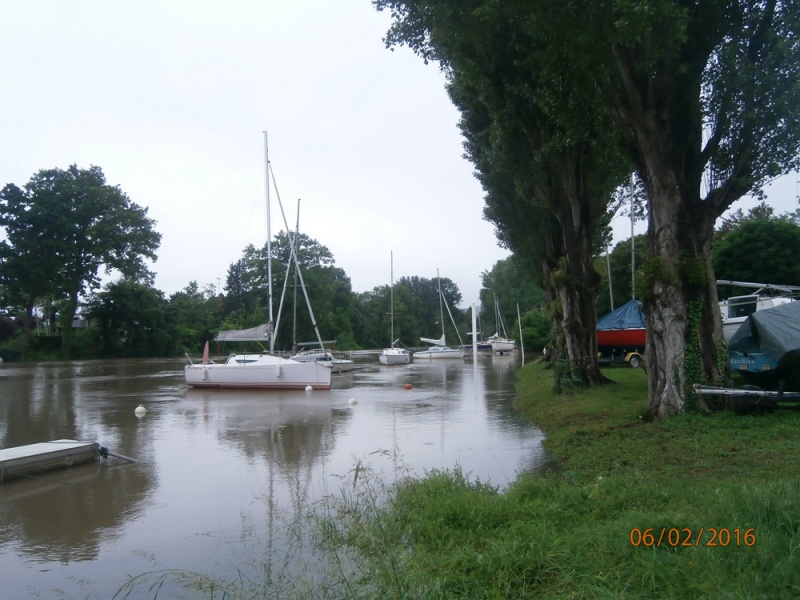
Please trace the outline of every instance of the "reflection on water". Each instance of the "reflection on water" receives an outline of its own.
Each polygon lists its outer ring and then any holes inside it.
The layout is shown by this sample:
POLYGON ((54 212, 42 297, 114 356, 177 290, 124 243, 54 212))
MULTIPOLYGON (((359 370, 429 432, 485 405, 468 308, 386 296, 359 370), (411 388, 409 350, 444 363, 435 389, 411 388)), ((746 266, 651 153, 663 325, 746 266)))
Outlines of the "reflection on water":
POLYGON ((64 438, 97 442, 115 453, 142 461, 133 465, 117 459, 0 484, 0 563, 5 597, 110 597, 130 576, 165 569, 185 569, 231 580, 242 572, 268 579, 288 570, 299 573, 284 523, 302 521, 312 503, 336 491, 351 477, 356 463, 367 464, 389 481, 404 473, 458 467, 471 476, 503 487, 520 472, 542 466, 541 433, 512 409, 514 372, 518 366, 513 356, 482 356, 476 361, 421 362, 397 367, 379 366, 376 356, 364 356, 355 372, 335 376, 330 392, 190 390, 183 384, 181 360, 95 361, 0 366, 0 447, 8 447, 64 438), (148 407, 146 416, 138 419, 133 412, 140 403, 148 407))

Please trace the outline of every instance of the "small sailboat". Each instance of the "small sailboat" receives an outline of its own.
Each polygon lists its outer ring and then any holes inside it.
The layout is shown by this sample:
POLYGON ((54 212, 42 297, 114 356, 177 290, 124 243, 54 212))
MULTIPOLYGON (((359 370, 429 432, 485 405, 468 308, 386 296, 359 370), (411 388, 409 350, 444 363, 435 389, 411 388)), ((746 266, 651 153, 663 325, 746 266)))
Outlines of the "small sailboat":
MULTIPOLYGON (((435 339, 419 337, 421 341, 432 345, 425 350, 417 351, 413 353, 414 359, 463 359, 465 354, 462 341, 460 348, 451 348, 446 345, 446 339, 444 329, 444 322, 443 295, 441 290, 441 286, 437 270, 437 277, 442 328, 442 334, 440 338, 435 339)), ((450 315, 452 322, 452 315, 450 315)))
MULTIPOLYGON (((275 326, 273 326, 271 256, 270 205, 269 195, 270 173, 267 145, 267 132, 264 133, 266 180, 267 228, 267 253, 269 322, 250 329, 221 331, 215 339, 219 342, 250 342, 267 343, 270 350, 259 353, 230 354, 224 363, 216 363, 208 358, 208 342, 201 363, 195 363, 187 356, 189 363, 184 369, 185 382, 192 387, 213 388, 305 389, 331 389, 331 370, 316 362, 301 362, 274 355, 275 326)), ((292 244, 290 253, 302 282, 302 275, 299 271, 297 258, 292 244)), ((308 308, 314 323, 313 312, 309 301, 308 308)), ((281 318, 278 310, 278 323, 281 318)))
POLYGON ((492 350, 497 354, 503 354, 507 352, 513 352, 515 348, 515 341, 507 336, 508 335, 496 295, 493 293, 494 299, 496 324, 498 328, 494 335, 489 337, 487 340, 491 345, 492 350), (501 330, 503 335, 498 334, 501 330))
POLYGON ((390 253, 390 260, 391 264, 390 271, 390 334, 391 346, 388 348, 384 348, 379 356, 379 363, 385 365, 391 365, 408 364, 412 357, 406 348, 398 346, 399 340, 394 340, 393 318, 394 316, 393 290, 393 254, 390 253))

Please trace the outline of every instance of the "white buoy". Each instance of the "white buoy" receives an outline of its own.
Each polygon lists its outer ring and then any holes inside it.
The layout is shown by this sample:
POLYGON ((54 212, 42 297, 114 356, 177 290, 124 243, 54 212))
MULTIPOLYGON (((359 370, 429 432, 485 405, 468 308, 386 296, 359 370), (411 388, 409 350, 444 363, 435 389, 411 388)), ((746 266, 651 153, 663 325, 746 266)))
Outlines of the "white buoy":
POLYGON ((313 388, 310 384, 306 386, 305 389, 306 392, 310 392, 314 389, 313 388))
POLYGON ((147 411, 145 407, 141 404, 135 409, 135 411, 134 412, 136 416, 140 418, 144 416, 145 415, 147 411))
POLYGON ((357 400, 353 398, 352 398, 347 402, 351 405, 355 405, 357 404, 357 400))

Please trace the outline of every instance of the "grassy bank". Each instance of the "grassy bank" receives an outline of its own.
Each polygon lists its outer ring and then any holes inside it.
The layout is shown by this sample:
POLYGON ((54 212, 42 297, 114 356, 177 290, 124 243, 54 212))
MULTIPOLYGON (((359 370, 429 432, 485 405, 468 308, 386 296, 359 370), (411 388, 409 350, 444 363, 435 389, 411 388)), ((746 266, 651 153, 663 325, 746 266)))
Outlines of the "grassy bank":
POLYGON ((363 475, 353 492, 331 501, 321 524, 322 543, 339 578, 323 595, 331 597, 409 598, 800 598, 800 412, 782 411, 758 417, 735 417, 729 410, 707 416, 686 415, 652 423, 644 418, 648 399, 643 371, 617 368, 607 374, 618 383, 567 397, 552 394, 552 372, 531 364, 520 372, 517 406, 547 433, 546 447, 559 466, 548 473, 523 475, 503 493, 484 483, 468 480, 460 471, 432 472, 424 480, 410 479, 387 491, 378 480, 363 475))

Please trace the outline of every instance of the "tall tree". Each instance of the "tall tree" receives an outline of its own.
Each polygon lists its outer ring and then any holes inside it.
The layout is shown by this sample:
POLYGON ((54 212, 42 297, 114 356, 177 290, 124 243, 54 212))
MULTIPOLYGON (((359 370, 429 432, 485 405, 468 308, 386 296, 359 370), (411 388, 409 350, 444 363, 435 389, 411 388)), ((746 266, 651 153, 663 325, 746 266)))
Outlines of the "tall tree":
POLYGON ((473 162, 486 193, 485 217, 497 225, 500 241, 541 269, 540 283, 561 307, 552 313, 557 320, 567 365, 566 376, 558 372, 556 380, 570 379, 591 387, 603 381, 597 360, 595 326, 597 317, 594 302, 599 281, 593 262, 595 232, 605 223, 608 203, 614 189, 631 172, 619 152, 610 112, 595 101, 596 93, 587 80, 572 77, 570 70, 553 70, 563 57, 538 37, 539 22, 526 18, 524 3, 483 0, 375 0, 378 10, 390 8, 395 19, 387 37, 387 45, 408 45, 426 60, 438 61, 446 75, 449 95, 462 114, 459 125, 465 138, 466 156, 473 162))
MULTIPOLYGON (((681 412, 695 382, 719 382, 723 363, 717 344, 722 335, 711 258, 711 243, 715 219, 745 194, 761 188, 764 183, 799 166, 800 134, 800 11, 797 0, 581 0, 563 3, 540 0, 497 2, 486 0, 479 7, 489 12, 501 4, 516 23, 526 23, 530 41, 520 46, 539 57, 540 71, 532 72, 531 93, 544 99, 559 123, 582 119, 584 89, 593 89, 596 99, 613 112, 629 141, 630 154, 648 197, 648 241, 651 257, 644 300, 647 306, 648 330, 646 359, 651 412, 660 416, 681 412)), ((418 0, 414 18, 441 18, 436 9, 450 4, 444 0, 418 0)), ((415 28, 409 40, 423 47, 437 41, 428 29, 415 28)), ((396 20, 406 18, 406 3, 377 1, 378 6, 392 6, 396 20)), ((463 31, 451 29, 448 33, 457 42, 463 31)), ((473 39, 468 29, 463 38, 473 39)))
POLYGON ((780 174, 797 167, 800 144, 800 10, 796 0, 731 0, 632 2, 618 0, 584 1, 560 5, 563 26, 554 30, 551 39, 574 50, 573 58, 582 62, 622 124, 630 130, 632 155, 648 196, 648 241, 651 251, 645 298, 648 324, 646 360, 651 411, 659 416, 683 411, 693 382, 717 383, 722 377, 718 341, 722 335, 711 256, 711 243, 716 220, 733 202, 780 174), (580 27, 579 36, 565 24, 569 22, 580 27))
POLYGON ((14 283, 29 301, 47 294, 65 299, 61 320, 62 328, 62 350, 64 357, 70 356, 71 326, 81 295, 100 287, 99 271, 102 266, 107 273, 115 269, 131 280, 152 283, 153 276, 143 259, 155 260, 161 237, 153 228, 156 222, 147 217, 147 210, 132 202, 118 187, 107 185, 103 171, 95 165, 83 170, 72 164, 67 170, 55 169, 38 171, 22 189, 13 184, 7 184, 0 195, 0 223, 5 229, 9 245, 2 253, 6 257, 9 250, 17 255, 10 263, 14 268, 5 272, 5 276, 15 278, 14 283), (39 276, 35 282, 20 266, 28 267, 39 276))

